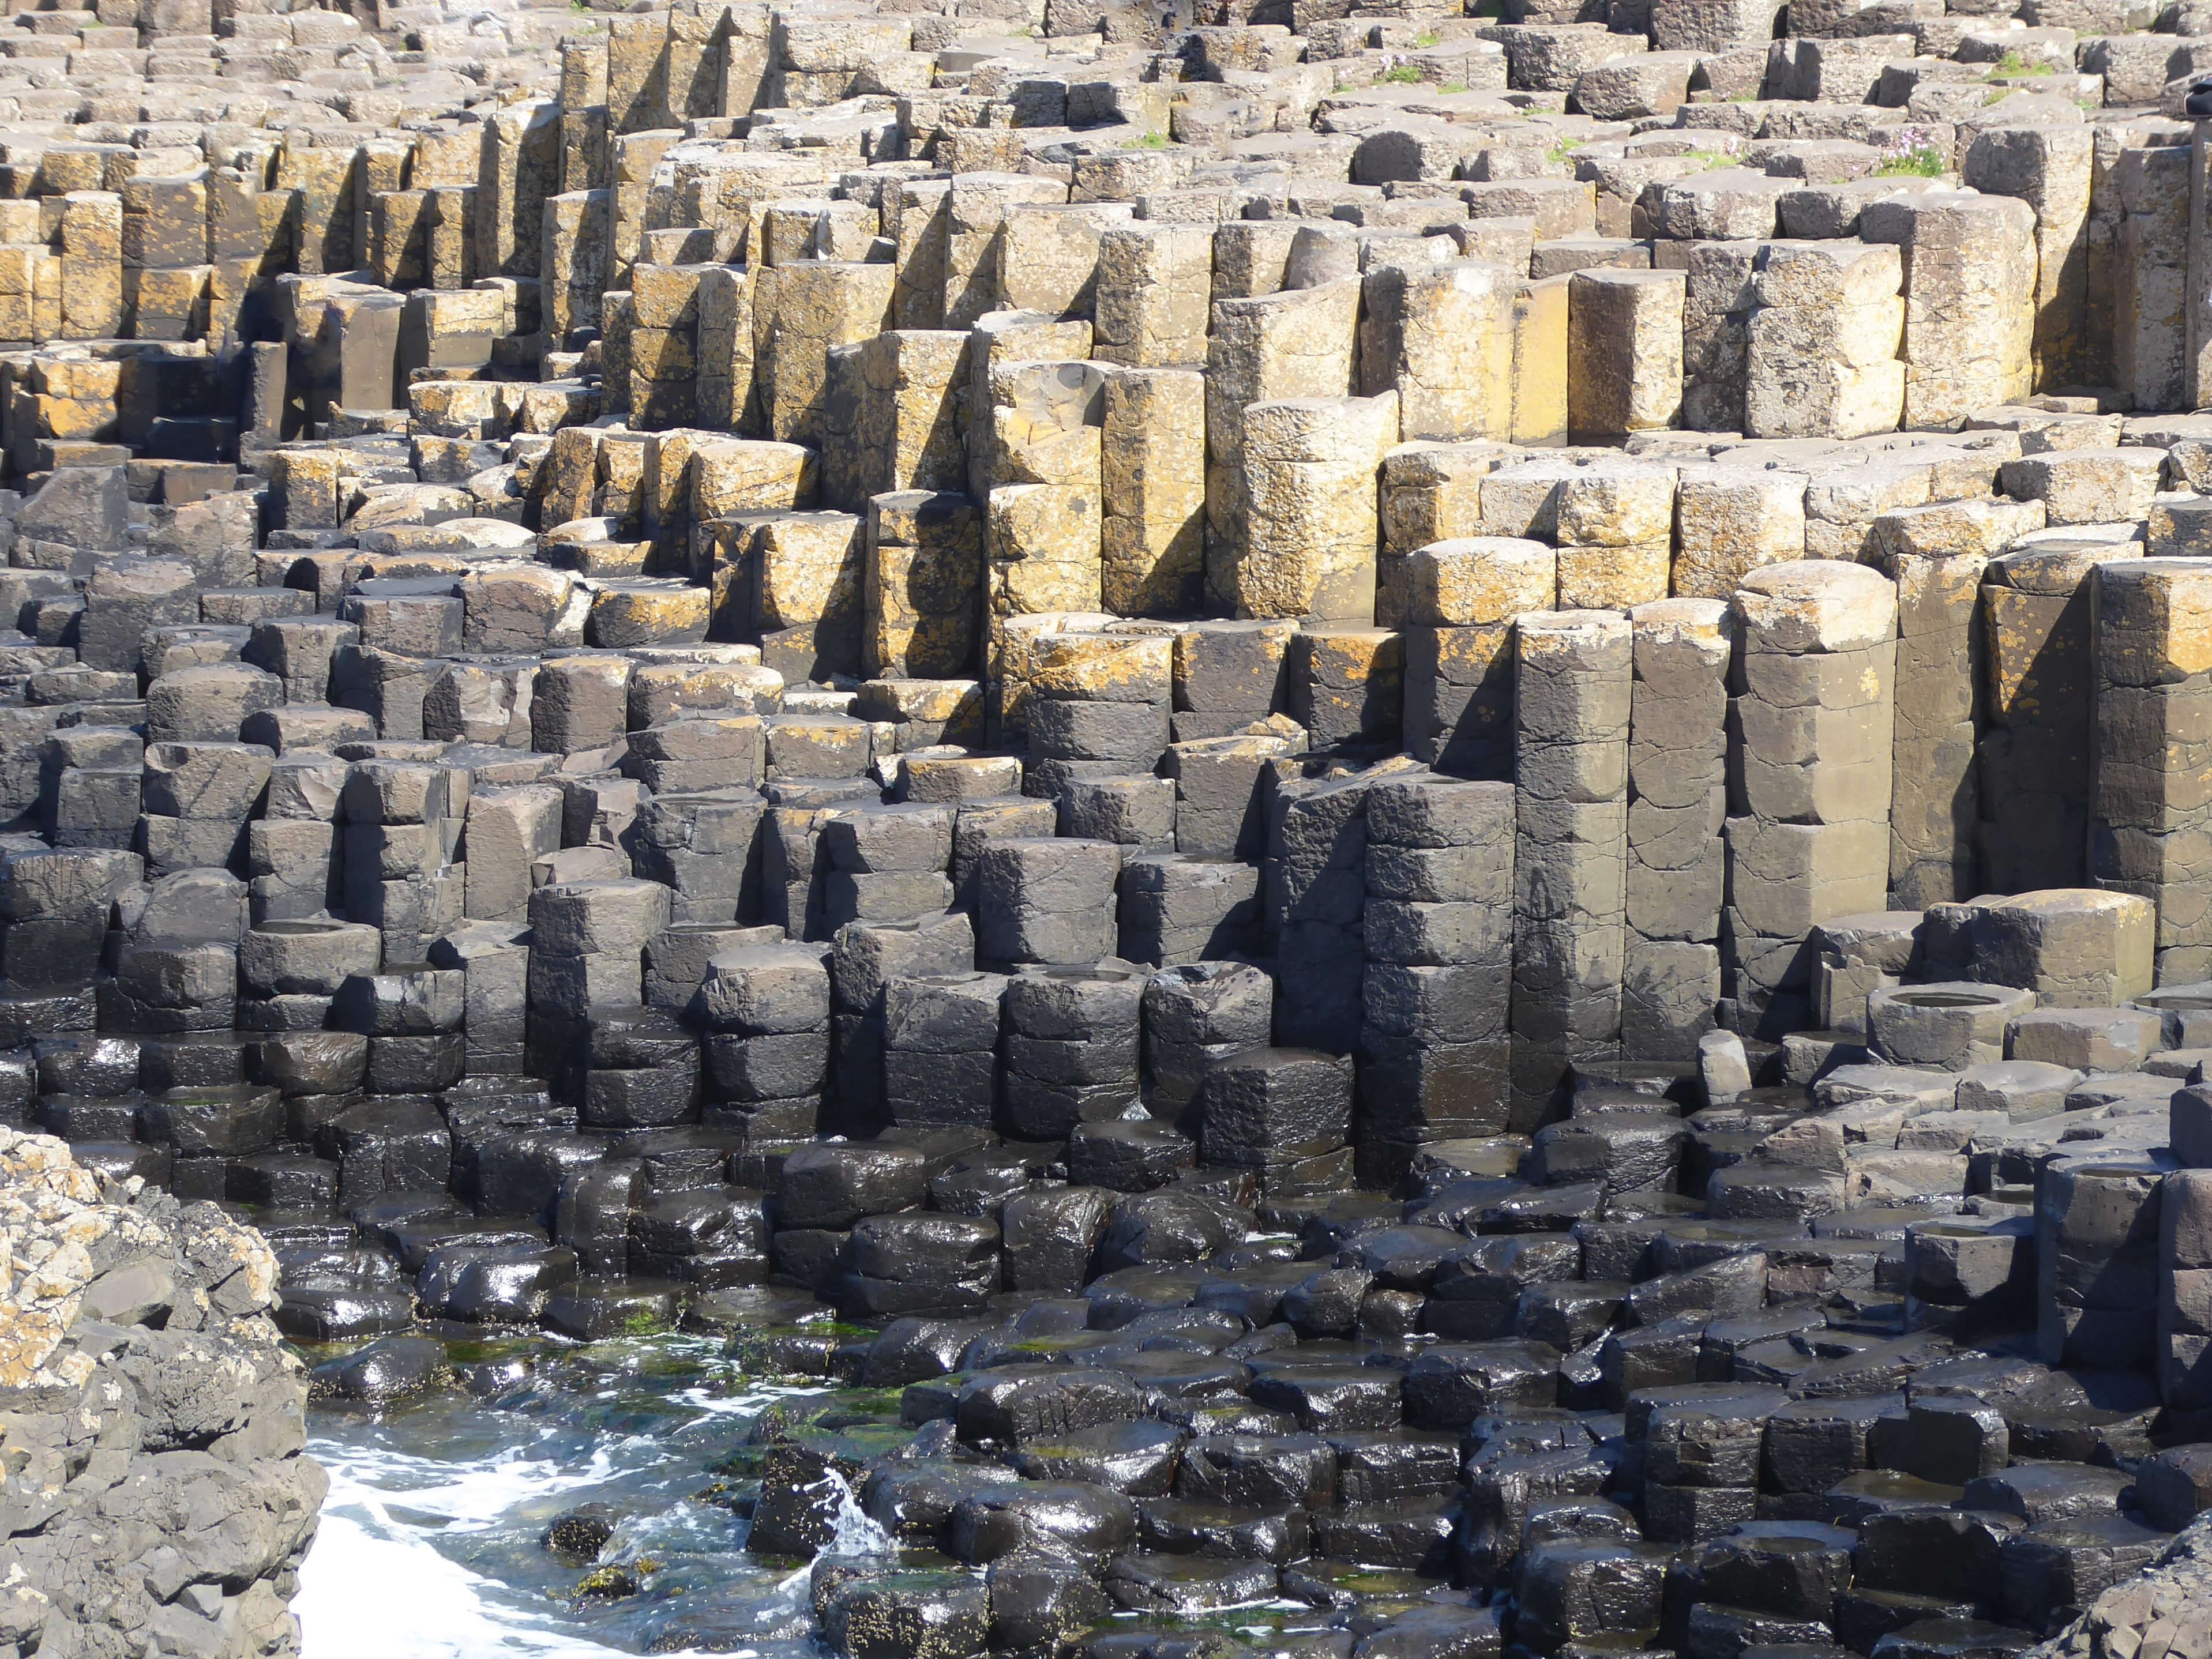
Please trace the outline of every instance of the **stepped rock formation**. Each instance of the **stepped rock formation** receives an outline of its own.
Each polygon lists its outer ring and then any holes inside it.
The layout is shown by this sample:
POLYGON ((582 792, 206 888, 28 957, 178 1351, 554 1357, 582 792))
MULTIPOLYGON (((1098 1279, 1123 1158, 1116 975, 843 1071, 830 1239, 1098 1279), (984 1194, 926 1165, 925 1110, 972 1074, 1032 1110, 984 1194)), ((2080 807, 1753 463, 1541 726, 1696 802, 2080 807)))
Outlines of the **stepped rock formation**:
MULTIPOLYGON (((276 9, 270 0, 123 0, 8 15, 0 48, 0 1188, 10 1299, 0 1338, 0 1655, 274 1654, 319 1495, 283 1335, 317 1347, 312 1386, 336 1408, 382 1407, 449 1378, 435 1330, 716 1331, 750 1368, 902 1393, 897 1415, 767 1416, 726 1493, 763 1557, 816 1556, 854 1500, 909 1554, 817 1561, 812 1611, 837 1654, 1229 1654, 1236 1638, 1175 1620, 1287 1596, 1316 1656, 1981 1659, 2060 1638, 2117 1659, 2208 1658, 2185 1579, 2212 1474, 2212 244, 2204 234, 2212 12, 2119 0, 957 0, 276 9)), ((727 1648, 735 1627, 686 1602, 655 1642, 727 1648)))

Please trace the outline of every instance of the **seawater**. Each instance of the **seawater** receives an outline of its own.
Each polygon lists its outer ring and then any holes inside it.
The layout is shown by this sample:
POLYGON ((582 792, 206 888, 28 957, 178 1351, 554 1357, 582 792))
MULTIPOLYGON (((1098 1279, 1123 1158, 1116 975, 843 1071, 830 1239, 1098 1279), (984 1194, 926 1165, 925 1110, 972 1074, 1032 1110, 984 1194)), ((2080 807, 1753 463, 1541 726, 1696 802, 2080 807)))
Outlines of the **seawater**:
MULTIPOLYGON (((823 1391, 750 1379, 725 1359, 720 1342, 672 1336, 571 1347, 520 1341, 495 1357, 524 1374, 485 1397, 450 1387, 378 1413, 317 1407, 311 1411, 309 1451, 331 1474, 331 1491, 295 1603, 309 1659, 607 1659, 608 1655, 709 1650, 762 1659, 811 1659, 805 1570, 756 1562, 745 1551, 746 1523, 725 1505, 702 1498, 765 1407, 823 1391), (555 1516, 591 1501, 608 1504, 623 1517, 600 1562, 632 1569, 639 1593, 603 1601, 576 1597, 584 1571, 559 1565, 538 1541, 555 1516)), ((859 1553, 882 1536, 853 1505, 836 1547, 859 1553)))

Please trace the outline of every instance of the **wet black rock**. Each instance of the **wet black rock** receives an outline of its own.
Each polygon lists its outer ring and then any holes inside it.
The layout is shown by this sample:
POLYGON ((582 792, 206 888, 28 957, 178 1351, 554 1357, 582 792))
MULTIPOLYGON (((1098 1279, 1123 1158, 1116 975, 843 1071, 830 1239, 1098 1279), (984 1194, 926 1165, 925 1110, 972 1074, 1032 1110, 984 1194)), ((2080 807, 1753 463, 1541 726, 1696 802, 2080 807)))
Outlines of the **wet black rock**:
POLYGON ((539 1541, 547 1553, 565 1566, 580 1569, 594 1564, 611 1538, 621 1517, 611 1505, 586 1504, 557 1516, 547 1526, 539 1541))
POLYGON ((842 1659, 963 1659, 985 1649, 992 1626, 991 1604, 983 1583, 957 1572, 914 1570, 854 1577, 831 1591, 821 1615, 824 1640, 842 1659))
POLYGON ((384 1337, 344 1356, 319 1364, 311 1374, 313 1390, 319 1397, 375 1406, 400 1401, 440 1385, 452 1374, 444 1344, 427 1338, 403 1335, 384 1337))

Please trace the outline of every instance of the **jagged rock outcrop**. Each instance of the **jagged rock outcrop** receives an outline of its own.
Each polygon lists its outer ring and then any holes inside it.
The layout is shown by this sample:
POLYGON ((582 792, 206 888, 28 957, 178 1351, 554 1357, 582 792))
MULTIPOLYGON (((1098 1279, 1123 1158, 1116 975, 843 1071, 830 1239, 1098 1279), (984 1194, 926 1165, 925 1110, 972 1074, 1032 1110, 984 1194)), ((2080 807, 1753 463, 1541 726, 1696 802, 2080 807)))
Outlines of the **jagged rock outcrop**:
POLYGON ((306 1387, 300 1364, 283 1347, 270 1316, 276 1302, 276 1262, 261 1237, 206 1203, 186 1205, 139 1180, 103 1182, 73 1161, 63 1141, 0 1129, 0 1653, 84 1659, 167 1655, 224 1659, 297 1653, 301 1632, 288 1607, 328 1481, 304 1452, 306 1387))
POLYGON ((2022 1659, 2197 1659, 2212 1651, 2212 1515, 2191 1523, 2166 1546, 2149 1569, 2107 1589, 2057 1635, 2022 1659))

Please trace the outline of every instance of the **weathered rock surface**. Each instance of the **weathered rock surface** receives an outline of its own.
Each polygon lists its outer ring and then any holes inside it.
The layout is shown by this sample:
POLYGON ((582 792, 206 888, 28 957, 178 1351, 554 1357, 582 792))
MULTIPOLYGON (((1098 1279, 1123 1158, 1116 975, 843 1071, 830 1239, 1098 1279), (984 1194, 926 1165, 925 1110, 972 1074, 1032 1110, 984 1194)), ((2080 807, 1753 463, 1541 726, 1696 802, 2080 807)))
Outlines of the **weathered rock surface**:
POLYGON ((106 1183, 72 1160, 62 1141, 0 1129, 0 1456, 6 1467, 0 1634, 21 1654, 282 1654, 299 1651, 299 1627, 288 1608, 328 1481, 305 1455, 306 1378, 269 1317, 277 1301, 277 1263, 261 1237, 207 1204, 185 1205, 137 1178, 106 1183))

